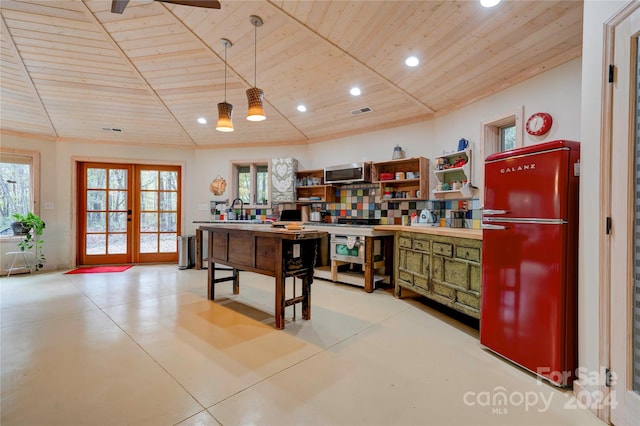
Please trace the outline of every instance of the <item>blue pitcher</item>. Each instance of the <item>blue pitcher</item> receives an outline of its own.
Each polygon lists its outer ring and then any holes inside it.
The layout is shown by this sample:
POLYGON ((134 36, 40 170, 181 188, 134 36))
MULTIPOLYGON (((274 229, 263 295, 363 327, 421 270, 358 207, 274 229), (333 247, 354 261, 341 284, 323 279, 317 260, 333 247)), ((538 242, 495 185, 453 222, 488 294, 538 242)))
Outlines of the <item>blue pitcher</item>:
POLYGON ((458 141, 458 151, 462 151, 468 147, 469 141, 466 139, 463 138, 458 141))

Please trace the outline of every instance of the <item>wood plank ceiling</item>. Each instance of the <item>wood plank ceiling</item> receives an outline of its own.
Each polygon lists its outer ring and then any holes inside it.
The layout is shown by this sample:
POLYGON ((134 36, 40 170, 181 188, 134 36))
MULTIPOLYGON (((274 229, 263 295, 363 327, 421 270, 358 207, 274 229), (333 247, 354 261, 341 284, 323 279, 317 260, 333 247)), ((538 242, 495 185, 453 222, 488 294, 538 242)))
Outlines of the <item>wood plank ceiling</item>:
POLYGON ((2 132, 43 136, 59 141, 106 142, 203 148, 303 144, 410 123, 447 113, 582 55, 582 1, 504 1, 491 10, 481 7, 477 1, 369 1, 285 0, 255 1, 221 0, 221 10, 176 5, 150 0, 132 0, 122 15, 110 13, 111 0, 1 0, 0 128, 2 132), (227 51, 227 101, 234 105, 234 133, 216 132, 217 103, 224 101, 224 48, 220 39, 227 38, 234 44, 227 51), (247 107, 246 90, 254 85, 265 91, 266 121, 250 122, 245 119, 247 107), (259 15, 265 23, 257 29, 257 46, 249 15, 259 15), (421 59, 420 65, 410 69, 403 62, 411 54, 421 59), (348 93, 351 86, 361 87, 362 95, 355 98, 348 93), (354 115, 351 111, 371 107, 372 112, 354 115), (305 103, 309 111, 301 113, 295 107, 305 103), (198 124, 198 117, 205 117, 209 124, 198 124))

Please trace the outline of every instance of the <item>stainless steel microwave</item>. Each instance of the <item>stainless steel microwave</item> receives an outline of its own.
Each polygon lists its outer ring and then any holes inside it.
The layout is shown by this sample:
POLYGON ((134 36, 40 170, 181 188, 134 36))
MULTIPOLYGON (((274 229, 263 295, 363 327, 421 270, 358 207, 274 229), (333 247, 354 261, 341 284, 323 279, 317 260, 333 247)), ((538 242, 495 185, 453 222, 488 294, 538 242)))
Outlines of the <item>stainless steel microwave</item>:
POLYGON ((371 182, 371 162, 361 162, 359 163, 355 163, 326 167, 324 169, 324 181, 326 184, 337 183, 346 183, 371 182))

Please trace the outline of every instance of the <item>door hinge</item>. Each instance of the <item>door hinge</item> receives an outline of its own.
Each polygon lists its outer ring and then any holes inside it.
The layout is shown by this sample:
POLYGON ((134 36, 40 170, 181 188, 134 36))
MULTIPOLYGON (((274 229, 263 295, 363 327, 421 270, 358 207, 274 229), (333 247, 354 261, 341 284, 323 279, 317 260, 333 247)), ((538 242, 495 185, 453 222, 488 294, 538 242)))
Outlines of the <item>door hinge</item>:
POLYGON ((612 226, 612 219, 611 217, 607 217, 606 220, 606 224, 605 226, 606 230, 606 234, 609 235, 610 235, 612 226))
POLYGON ((609 83, 613 83, 614 82, 615 66, 616 65, 611 64, 609 65, 608 74, 608 81, 609 83))
POLYGON ((610 368, 606 368, 605 371, 605 386, 607 387, 611 387, 611 372, 610 368))

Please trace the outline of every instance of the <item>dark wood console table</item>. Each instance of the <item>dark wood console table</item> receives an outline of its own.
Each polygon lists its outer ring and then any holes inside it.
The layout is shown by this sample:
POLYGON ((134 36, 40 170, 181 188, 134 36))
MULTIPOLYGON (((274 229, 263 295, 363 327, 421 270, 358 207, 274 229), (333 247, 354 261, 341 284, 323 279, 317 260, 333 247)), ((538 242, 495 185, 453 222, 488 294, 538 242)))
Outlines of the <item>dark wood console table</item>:
POLYGON ((208 300, 214 300, 215 284, 227 281, 233 281, 233 294, 239 294, 239 270, 247 271, 275 277, 275 327, 283 330, 285 323, 284 319, 285 307, 302 302, 302 317, 306 320, 310 319, 311 284, 313 280, 314 267, 319 240, 327 233, 313 230, 289 230, 262 225, 222 224, 200 226, 199 230, 208 233, 208 300), (286 277, 299 277, 302 281, 302 295, 285 300, 285 281, 286 277), (232 277, 216 278, 215 262, 232 268, 232 277))

